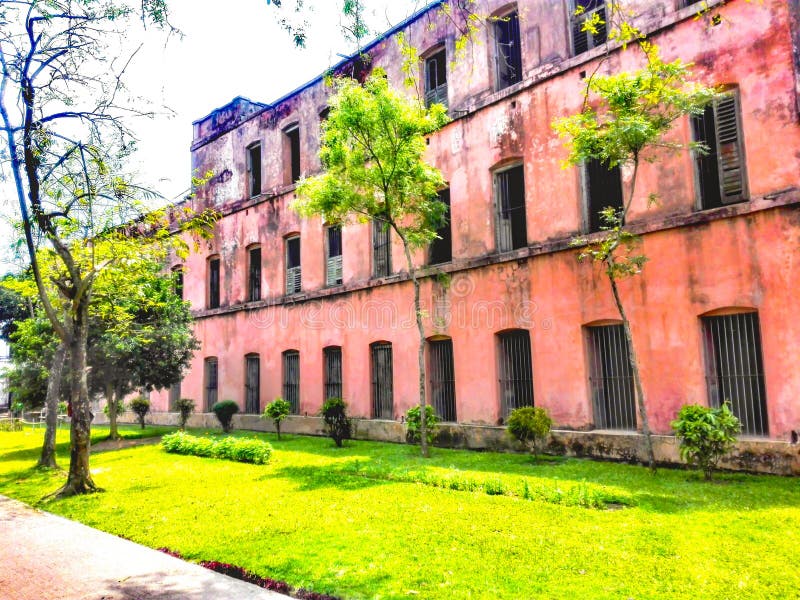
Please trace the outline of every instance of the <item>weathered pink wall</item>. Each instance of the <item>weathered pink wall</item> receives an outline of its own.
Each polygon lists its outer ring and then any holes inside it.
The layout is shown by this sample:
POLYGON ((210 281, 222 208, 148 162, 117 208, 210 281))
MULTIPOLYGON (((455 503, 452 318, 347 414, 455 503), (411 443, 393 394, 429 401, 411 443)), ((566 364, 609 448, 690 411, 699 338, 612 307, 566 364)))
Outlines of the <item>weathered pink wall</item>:
MULTIPOLYGON (((618 318, 605 276, 589 264, 581 264, 565 245, 583 228, 584 213, 579 170, 560 166, 566 152, 550 125, 555 118, 580 111, 585 72, 592 73, 596 63, 569 57, 567 17, 542 0, 520 1, 525 76, 542 81, 495 93, 488 71, 487 42, 473 48, 474 58, 458 62, 448 74, 451 109, 480 107, 431 137, 429 157, 450 181, 454 262, 442 268, 453 276, 449 288, 427 278, 422 296, 430 312, 425 335, 447 335, 453 339, 459 422, 496 423, 500 415, 495 333, 519 326, 531 331, 536 404, 548 408, 559 426, 581 428, 592 426, 584 326, 618 318), (527 226, 530 247, 501 257, 494 253, 492 169, 516 160, 525 164, 527 226)), ((644 232, 645 273, 620 285, 633 324, 653 430, 666 433, 681 403, 707 401, 699 316, 719 309, 756 308, 760 315, 771 437, 782 439, 800 427, 800 374, 794 365, 800 345, 800 320, 796 319, 793 292, 800 282, 798 269, 800 181, 800 131, 787 2, 774 0, 758 5, 735 0, 721 9, 725 19, 719 27, 689 18, 674 24, 673 2, 646 2, 646 23, 667 57, 695 63, 696 78, 705 83, 739 85, 751 202, 701 214, 696 208, 692 157, 686 152, 663 156, 642 168, 630 222, 644 232), (647 208, 647 195, 659 193, 659 206, 647 208)), ((323 228, 318 219, 302 221, 287 207, 294 198, 293 186, 285 185, 282 129, 292 122, 301 122, 302 170, 307 175, 319 170, 317 128, 327 91, 319 82, 217 138, 195 144, 192 167, 218 176, 193 201, 198 206, 218 206, 226 215, 218 224, 214 242, 186 260, 185 294, 198 312, 197 335, 203 343, 182 386, 182 394, 203 403, 203 358, 219 357, 219 399, 231 398, 244 405, 244 355, 255 352, 261 355, 261 406, 281 394, 281 353, 289 348, 301 351, 301 412, 316 413, 322 404, 322 349, 329 345, 343 346, 344 395, 356 416, 370 416, 370 343, 383 339, 393 343, 395 412, 398 416, 416 402, 416 342, 409 282, 391 276, 383 286, 371 280, 369 225, 351 224, 344 228, 344 286, 324 291, 323 228), (302 241, 303 295, 284 299, 284 238, 299 231, 302 241), (263 197, 247 199, 244 147, 258 139, 264 148, 263 197), (248 245, 261 244, 263 261, 262 302, 245 305, 248 245), (207 256, 222 257, 221 309, 207 312, 207 256)), ((397 46, 390 39, 373 50, 374 64, 386 67, 393 81, 400 81, 397 46)), ((426 17, 412 25, 407 37, 423 51, 442 38, 441 29, 429 29, 426 17)), ((636 50, 613 55, 600 73, 642 66, 636 50)), ((689 125, 686 119, 675 126, 675 140, 689 141, 689 125)), ((394 244, 392 265, 400 272, 404 263, 400 245, 394 244)), ((166 393, 155 395, 157 408, 167 409, 166 393)), ((444 43, 452 52, 454 33, 449 30, 444 43)), ((202 120, 196 128, 205 136, 209 130, 202 120)), ((489 2, 487 13, 505 3, 489 2)))

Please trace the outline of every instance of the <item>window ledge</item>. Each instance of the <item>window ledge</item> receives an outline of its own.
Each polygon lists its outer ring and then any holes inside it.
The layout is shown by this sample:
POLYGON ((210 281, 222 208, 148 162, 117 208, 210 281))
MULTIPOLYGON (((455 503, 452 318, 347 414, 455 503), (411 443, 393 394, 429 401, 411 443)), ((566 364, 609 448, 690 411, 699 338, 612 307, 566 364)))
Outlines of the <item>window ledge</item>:
MULTIPOLYGON (((776 208, 800 205, 800 188, 787 188, 740 203, 724 207, 659 218, 643 219, 631 223, 629 229, 639 235, 704 224, 718 220, 738 217, 776 208)), ((443 273, 457 273, 492 265, 524 260, 530 257, 576 249, 570 244, 575 237, 580 236, 590 242, 600 238, 602 233, 582 234, 575 232, 561 237, 532 244, 523 248, 503 253, 491 253, 474 257, 455 259, 448 264, 420 266, 418 273, 420 277, 434 277, 443 273)), ((407 272, 399 272, 386 277, 368 279, 339 286, 277 297, 241 305, 194 311, 195 318, 207 318, 245 310, 249 311, 263 308, 332 297, 361 291, 374 287, 405 282, 411 280, 407 272)))

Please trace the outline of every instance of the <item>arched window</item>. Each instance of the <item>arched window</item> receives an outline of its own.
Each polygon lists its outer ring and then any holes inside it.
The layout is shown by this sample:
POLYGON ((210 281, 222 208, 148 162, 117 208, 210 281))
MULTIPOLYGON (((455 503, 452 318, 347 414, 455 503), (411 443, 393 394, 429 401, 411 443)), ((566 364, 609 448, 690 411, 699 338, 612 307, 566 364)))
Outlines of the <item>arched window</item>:
POLYGON ((430 394, 430 403, 442 421, 447 422, 457 422, 456 401, 455 374, 453 354, 453 346, 451 338, 437 338, 428 341, 428 375, 430 394))
POLYGON ((595 427, 603 429, 636 430, 637 426, 633 375, 629 360, 629 348, 622 324, 596 324, 586 327, 589 364, 589 378, 595 427))
POLYGON ((218 398, 218 389, 219 385, 218 372, 218 361, 217 357, 207 357, 204 361, 204 368, 205 406, 205 410, 210 413, 218 398))
POLYGON ((339 346, 328 346, 323 349, 324 373, 324 397, 326 400, 330 398, 343 398, 342 371, 342 348, 339 346))
POLYGON ((291 410, 292 414, 299 414, 300 410, 300 399, 299 395, 300 385, 300 376, 299 351, 295 350, 287 350, 282 353, 283 398, 291 405, 291 410))
POLYGON ((208 301, 207 305, 209 309, 219 308, 220 304, 220 270, 221 264, 219 255, 209 257, 207 262, 208 280, 208 301))
POLYGON ((503 332, 497 334, 499 364, 499 375, 501 410, 502 418, 506 419, 514 409, 534 405, 532 362, 531 352, 530 335, 527 330, 516 329, 503 332))
POLYGON ((245 356, 245 401, 244 412, 250 414, 260 414, 260 356, 256 353, 250 353, 245 356))
POLYGON ((383 341, 374 343, 370 345, 371 357, 372 401, 373 408, 372 415, 374 419, 394 419, 393 394, 393 366, 392 343, 383 341))

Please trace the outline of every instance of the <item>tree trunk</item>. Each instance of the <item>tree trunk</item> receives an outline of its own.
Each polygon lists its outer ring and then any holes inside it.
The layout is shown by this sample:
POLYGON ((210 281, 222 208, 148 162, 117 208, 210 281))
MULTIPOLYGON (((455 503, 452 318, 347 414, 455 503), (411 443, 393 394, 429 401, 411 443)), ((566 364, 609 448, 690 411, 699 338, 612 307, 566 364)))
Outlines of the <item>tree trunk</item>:
POLYGON ((629 361, 633 375, 635 388, 635 392, 642 430, 644 436, 649 469, 654 473, 656 472, 656 467, 652 439, 647 412, 645 404, 645 398, 639 370, 638 360, 632 336, 630 324, 623 306, 619 293, 616 280, 610 273, 609 278, 615 303, 623 323, 623 327, 629 350, 629 361))
POLYGON ((418 355, 420 423, 420 434, 421 452, 423 457, 428 458, 430 455, 427 438, 426 400, 425 369, 425 340, 420 298, 420 285, 406 239, 401 235, 402 240, 410 276, 412 280, 414 289, 414 308, 416 324, 419 336, 418 355))
POLYGON ((71 389, 70 395, 72 404, 70 464, 67 483, 55 493, 55 497, 64 497, 98 491, 92 479, 89 466, 91 421, 93 417, 90 410, 86 368, 87 363, 88 311, 89 297, 84 295, 75 302, 72 317, 72 331, 70 347, 71 389))
POLYGON ((56 434, 58 422, 58 406, 60 398, 63 369, 66 352, 66 345, 60 341, 53 356, 50 370, 46 396, 46 426, 44 440, 40 457, 37 466, 48 468, 57 468, 55 448, 56 434))
POLYGON ((113 383, 109 380, 107 380, 105 386, 105 392, 108 409, 109 425, 110 432, 109 433, 109 439, 118 441, 119 437, 117 423, 117 400, 113 383))

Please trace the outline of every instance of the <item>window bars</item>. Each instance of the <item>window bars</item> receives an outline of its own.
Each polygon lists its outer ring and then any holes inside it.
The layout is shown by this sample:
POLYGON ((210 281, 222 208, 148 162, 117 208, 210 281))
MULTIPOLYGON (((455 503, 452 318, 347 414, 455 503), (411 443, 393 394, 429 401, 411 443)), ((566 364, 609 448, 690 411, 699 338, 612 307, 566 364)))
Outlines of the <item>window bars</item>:
POLYGON ((376 343, 371 345, 373 418, 380 419, 394 419, 393 400, 393 370, 392 347, 391 343, 376 343))
POLYGON ((590 383, 595 427, 602 429, 637 430, 633 376, 629 356, 629 349, 622 324, 588 327, 590 371, 590 383))
POLYGON ((246 355, 246 371, 245 394, 245 413, 252 414, 260 414, 260 357, 256 354, 246 355))
POLYGON ((456 422, 456 396, 452 339, 429 341, 429 375, 431 403, 440 419, 445 422, 456 422))
POLYGON ((299 389, 300 379, 299 352, 294 350, 283 351, 283 399, 287 401, 291 406, 291 414, 299 414, 299 389))
POLYGON ((373 257, 373 271, 375 277, 383 277, 388 276, 391 272, 391 247, 389 226, 380 220, 373 220, 372 225, 373 257))
POLYGON ((706 375, 710 405, 717 408, 724 402, 730 402, 731 411, 741 420, 743 433, 751 435, 768 435, 768 421, 760 326, 758 312, 728 315, 702 318, 706 363, 706 375))
POLYGON ((335 346, 323 348, 324 362, 324 395, 325 399, 334 398, 343 398, 342 385, 342 352, 341 347, 335 346))
POLYGON ((207 412, 211 412, 213 406, 217 403, 218 393, 218 362, 217 358, 207 358, 205 360, 206 408, 207 412))
POLYGON ((499 364, 501 403, 501 411, 503 419, 507 419, 511 412, 517 408, 534 405, 533 380, 530 338, 529 332, 525 330, 516 330, 498 334, 500 366, 499 364))
POLYGON ((523 166, 519 165, 495 174, 496 220, 497 252, 504 252, 527 246, 527 232, 523 166))

